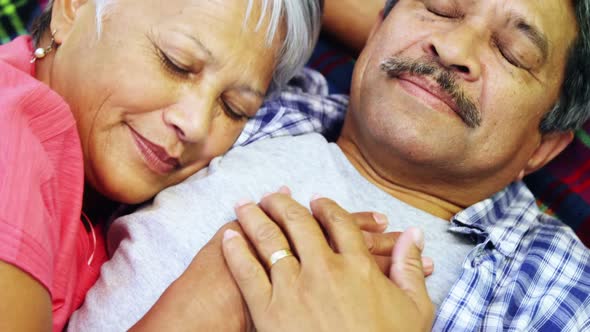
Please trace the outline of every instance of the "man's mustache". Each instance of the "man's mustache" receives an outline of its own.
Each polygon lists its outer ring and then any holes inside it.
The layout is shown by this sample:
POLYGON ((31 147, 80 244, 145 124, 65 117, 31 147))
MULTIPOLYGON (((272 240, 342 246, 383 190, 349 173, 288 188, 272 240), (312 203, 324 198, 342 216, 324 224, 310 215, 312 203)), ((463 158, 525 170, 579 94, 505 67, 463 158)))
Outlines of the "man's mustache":
POLYGON ((468 127, 475 128, 481 126, 481 114, 475 105, 458 85, 456 82, 457 79, 455 74, 447 69, 443 68, 437 63, 428 59, 415 60, 406 58, 396 57, 390 57, 381 64, 380 68, 384 72, 391 78, 396 78, 403 74, 408 74, 418 76, 427 76, 433 78, 444 92, 448 94, 453 100, 457 107, 457 112, 459 116, 468 127))

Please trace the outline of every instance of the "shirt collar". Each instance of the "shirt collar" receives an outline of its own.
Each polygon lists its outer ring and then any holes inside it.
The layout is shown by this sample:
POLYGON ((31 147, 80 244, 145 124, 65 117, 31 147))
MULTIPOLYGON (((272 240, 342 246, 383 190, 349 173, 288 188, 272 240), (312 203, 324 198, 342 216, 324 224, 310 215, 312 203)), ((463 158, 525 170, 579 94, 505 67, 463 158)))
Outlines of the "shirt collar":
POLYGON ((541 212, 537 207, 534 196, 522 181, 518 181, 511 184, 501 191, 489 198, 479 202, 456 214, 451 221, 451 231, 459 233, 472 235, 479 244, 489 240, 494 247, 505 256, 510 257, 514 255, 524 235, 536 223, 541 212))
POLYGON ((16 68, 33 76, 35 75, 35 65, 29 61, 33 58, 32 44, 32 40, 30 36, 21 36, 16 38, 12 41, 4 45, 0 45, 0 61, 3 61, 16 68))

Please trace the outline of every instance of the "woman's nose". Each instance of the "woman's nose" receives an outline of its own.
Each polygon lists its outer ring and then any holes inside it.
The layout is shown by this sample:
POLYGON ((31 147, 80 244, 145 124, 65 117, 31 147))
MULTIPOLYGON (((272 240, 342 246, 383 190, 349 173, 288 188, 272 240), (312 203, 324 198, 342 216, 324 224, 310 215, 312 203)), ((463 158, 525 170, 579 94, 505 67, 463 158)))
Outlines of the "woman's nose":
POLYGON ((184 96, 175 104, 164 111, 164 122, 175 130, 179 139, 184 142, 191 143, 198 143, 205 139, 208 135, 215 113, 215 98, 201 94, 199 95, 188 95, 184 96))

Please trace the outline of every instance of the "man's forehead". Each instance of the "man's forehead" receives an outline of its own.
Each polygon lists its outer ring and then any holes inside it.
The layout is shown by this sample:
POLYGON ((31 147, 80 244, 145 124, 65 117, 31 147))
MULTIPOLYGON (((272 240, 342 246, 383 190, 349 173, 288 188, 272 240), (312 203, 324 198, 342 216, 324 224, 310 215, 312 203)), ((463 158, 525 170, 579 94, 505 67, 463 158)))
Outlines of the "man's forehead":
POLYGON ((572 0, 401 0, 393 2, 422 2, 426 7, 441 6, 447 9, 456 9, 466 15, 486 17, 489 23, 495 26, 508 27, 526 35, 545 53, 550 56, 557 50, 562 49, 565 54, 577 36, 578 27, 572 0))

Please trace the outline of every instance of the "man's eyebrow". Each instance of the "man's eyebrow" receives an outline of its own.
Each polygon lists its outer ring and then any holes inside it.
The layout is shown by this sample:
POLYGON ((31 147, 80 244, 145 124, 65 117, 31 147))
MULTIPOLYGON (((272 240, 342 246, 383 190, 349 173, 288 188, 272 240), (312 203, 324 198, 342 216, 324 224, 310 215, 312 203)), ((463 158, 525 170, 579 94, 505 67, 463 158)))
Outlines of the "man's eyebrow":
POLYGON ((541 51, 544 63, 548 57, 549 47, 549 43, 547 38, 545 34, 537 27, 530 23, 523 17, 519 15, 515 15, 514 18, 516 28, 520 31, 524 33, 531 42, 541 51))

